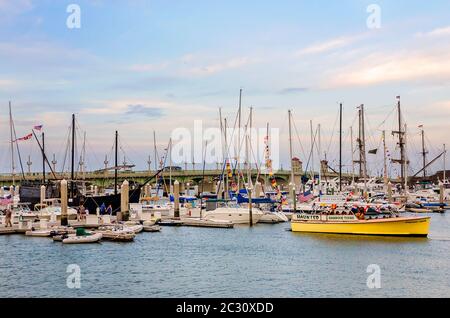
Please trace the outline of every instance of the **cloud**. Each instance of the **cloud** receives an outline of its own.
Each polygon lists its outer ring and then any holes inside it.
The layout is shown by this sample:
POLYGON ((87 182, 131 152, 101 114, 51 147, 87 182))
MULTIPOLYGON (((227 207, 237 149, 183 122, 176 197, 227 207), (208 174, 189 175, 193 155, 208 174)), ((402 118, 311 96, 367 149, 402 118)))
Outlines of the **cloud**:
POLYGON ((159 118, 163 116, 163 109, 158 107, 150 107, 145 105, 137 104, 135 105, 128 105, 128 107, 125 113, 127 115, 136 115, 154 118, 159 118))
POLYGON ((396 53, 379 53, 370 55, 343 68, 335 70, 333 74, 329 74, 328 78, 333 78, 324 85, 327 87, 360 86, 371 85, 398 81, 429 81, 438 80, 443 81, 450 80, 450 52, 447 50, 429 50, 427 49, 422 51, 406 50, 396 53))
POLYGON ((446 26, 448 27, 437 28, 431 31, 423 33, 424 32, 417 33, 416 36, 421 37, 434 37, 449 36, 450 34, 450 26, 446 26))
POLYGON ((293 94, 302 93, 308 90, 308 88, 302 87, 292 87, 290 88, 286 88, 279 91, 279 94, 285 95, 288 94, 293 94))
POLYGON ((261 62, 261 59, 257 58, 241 57, 236 57, 238 58, 233 58, 223 62, 219 63, 215 63, 203 66, 201 66, 192 68, 187 72, 193 75, 210 75, 229 70, 241 68, 248 65, 255 64, 261 62))
POLYGON ((295 53, 295 56, 300 57, 298 56, 311 55, 316 54, 323 53, 347 46, 353 43, 363 36, 343 36, 323 42, 319 42, 307 47, 300 50, 295 53))

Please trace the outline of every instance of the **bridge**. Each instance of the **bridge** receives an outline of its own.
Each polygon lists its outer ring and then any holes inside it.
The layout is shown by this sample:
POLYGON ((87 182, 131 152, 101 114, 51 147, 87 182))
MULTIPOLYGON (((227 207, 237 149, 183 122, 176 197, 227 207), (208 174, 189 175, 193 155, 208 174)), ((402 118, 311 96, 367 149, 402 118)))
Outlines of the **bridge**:
MULTIPOLYGON (((202 184, 202 180, 204 180, 205 191, 210 191, 214 180, 219 180, 222 170, 190 170, 177 170, 170 172, 165 170, 160 174, 168 185, 170 177, 173 183, 177 179, 183 186, 184 184, 197 185, 202 184)), ((75 178, 78 180, 83 180, 90 184, 104 188, 113 185, 114 179, 114 171, 92 171, 90 172, 77 172, 75 178)), ((20 174, 0 174, 0 185, 5 186, 9 186, 15 184, 20 185, 23 180, 40 182, 43 178, 42 173, 26 173, 24 177, 20 174)), ((150 177, 157 172, 148 170, 146 171, 118 171, 118 181, 122 182, 125 180, 141 183, 145 182, 150 177)), ((278 184, 285 186, 289 183, 290 175, 290 170, 280 170, 273 174, 278 184)), ((251 172, 253 178, 257 177, 262 184, 268 183, 268 176, 259 172, 258 170, 254 169, 251 172)), ((70 173, 56 173, 56 179, 70 179, 70 173)), ((55 180, 55 177, 50 173, 46 173, 46 180, 55 180)), ((328 173, 322 177, 329 178, 333 178, 337 176, 335 173, 328 173)), ((300 179, 301 174, 295 173, 295 179, 300 179)), ((343 177, 349 177, 347 174, 343 177)))

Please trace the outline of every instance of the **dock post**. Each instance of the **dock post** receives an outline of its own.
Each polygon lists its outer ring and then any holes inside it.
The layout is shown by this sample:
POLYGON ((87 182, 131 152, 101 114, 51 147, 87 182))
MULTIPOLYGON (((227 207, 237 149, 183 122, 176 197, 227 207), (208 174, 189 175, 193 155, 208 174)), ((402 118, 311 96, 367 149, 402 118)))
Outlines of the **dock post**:
POLYGON ((40 201, 41 207, 42 209, 42 204, 43 204, 46 197, 45 198, 46 193, 46 189, 45 185, 41 185, 40 190, 40 201))
POLYGON ((180 217, 180 209, 179 200, 180 188, 180 184, 178 180, 177 179, 174 183, 174 218, 179 219, 180 217))
POLYGON ((121 215, 122 221, 128 221, 129 217, 129 184, 127 180, 125 180, 121 186, 121 215))
MULTIPOLYGON (((67 180, 63 179, 61 182, 60 188, 61 200, 61 225, 64 226, 68 226, 68 217, 67 213, 68 205, 68 193, 67 180)), ((44 191, 46 186, 42 186, 41 189, 41 194, 42 192, 42 187, 44 187, 44 191)))
POLYGON ((94 195, 98 195, 98 186, 94 186, 94 195))
POLYGON ((439 187, 440 190, 439 195, 439 200, 441 209, 445 208, 444 207, 444 193, 445 191, 443 182, 440 182, 439 187))

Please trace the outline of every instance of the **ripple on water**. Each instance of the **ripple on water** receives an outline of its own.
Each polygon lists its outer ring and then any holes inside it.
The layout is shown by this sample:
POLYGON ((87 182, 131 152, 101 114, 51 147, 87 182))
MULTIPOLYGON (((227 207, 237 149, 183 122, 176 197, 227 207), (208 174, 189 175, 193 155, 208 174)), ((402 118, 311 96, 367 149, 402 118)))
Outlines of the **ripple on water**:
POLYGON ((143 233, 137 236, 135 242, 128 244, 108 242, 90 245, 63 245, 44 238, 31 238, 18 235, 0 236, 0 297, 337 297, 441 297, 450 294, 450 284, 447 274, 450 270, 450 215, 432 217, 430 239, 418 239, 299 234, 286 231, 288 224, 270 225, 258 225, 253 228, 239 227, 230 230, 181 227, 164 227, 161 233, 143 233), (378 264, 381 269, 381 289, 371 290, 366 287, 367 276, 366 269, 369 264, 378 264), (81 289, 70 289, 66 287, 67 264, 78 264, 81 269, 81 289))

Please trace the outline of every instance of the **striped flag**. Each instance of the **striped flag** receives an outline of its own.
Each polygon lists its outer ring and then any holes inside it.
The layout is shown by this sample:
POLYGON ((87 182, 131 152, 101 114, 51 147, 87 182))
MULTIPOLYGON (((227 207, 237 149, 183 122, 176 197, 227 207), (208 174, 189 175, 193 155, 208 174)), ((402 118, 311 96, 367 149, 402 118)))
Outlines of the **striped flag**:
POLYGON ((16 141, 24 141, 28 140, 32 138, 32 134, 31 133, 23 137, 16 139, 16 141))
POLYGON ((42 130, 43 126, 44 125, 37 125, 33 127, 34 130, 38 130, 38 131, 42 130))

